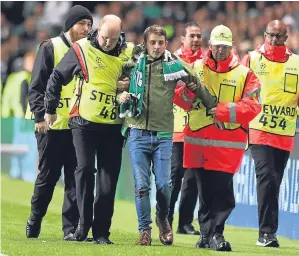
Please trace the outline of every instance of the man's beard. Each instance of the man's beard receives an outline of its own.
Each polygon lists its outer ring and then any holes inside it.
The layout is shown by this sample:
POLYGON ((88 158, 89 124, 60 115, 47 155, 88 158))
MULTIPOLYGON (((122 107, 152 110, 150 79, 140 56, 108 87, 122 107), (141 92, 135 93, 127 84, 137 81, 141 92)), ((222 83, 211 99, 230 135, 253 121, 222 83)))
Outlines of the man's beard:
POLYGON ((81 39, 78 33, 76 32, 72 29, 70 31, 70 37, 73 43, 74 42, 75 42, 81 39))

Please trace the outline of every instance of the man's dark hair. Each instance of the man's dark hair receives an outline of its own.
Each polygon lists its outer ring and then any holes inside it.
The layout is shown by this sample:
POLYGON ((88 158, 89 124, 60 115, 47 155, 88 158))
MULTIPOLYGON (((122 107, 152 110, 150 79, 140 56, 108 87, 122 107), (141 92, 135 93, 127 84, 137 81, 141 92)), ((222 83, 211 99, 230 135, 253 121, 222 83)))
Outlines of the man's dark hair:
POLYGON ((153 25, 149 27, 145 30, 143 34, 144 38, 144 43, 146 43, 149 36, 149 34, 153 34, 161 36, 165 36, 165 40, 167 39, 166 32, 166 30, 161 26, 156 24, 154 25, 153 25))
POLYGON ((186 29, 189 27, 196 27, 200 28, 198 24, 195 22, 189 22, 185 24, 184 25, 184 30, 182 32, 182 36, 186 36, 186 31, 187 33, 186 29))

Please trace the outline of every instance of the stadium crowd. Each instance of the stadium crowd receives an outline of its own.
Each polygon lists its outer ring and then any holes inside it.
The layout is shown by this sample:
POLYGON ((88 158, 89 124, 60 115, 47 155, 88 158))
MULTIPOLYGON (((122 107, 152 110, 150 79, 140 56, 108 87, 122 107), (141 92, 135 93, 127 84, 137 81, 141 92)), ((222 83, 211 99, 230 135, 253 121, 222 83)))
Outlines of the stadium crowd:
POLYGON ((269 22, 274 19, 282 20, 287 25, 288 33, 287 47, 295 53, 299 54, 299 3, 295 1, 277 2, 265 2, 261 1, 253 2, 199 2, 195 1, 181 2, 132 2, 128 1, 118 2, 58 2, 54 1, 42 2, 24 2, 1 2, 1 81, 4 86, 7 78, 10 73, 22 68, 23 58, 27 52, 35 52, 41 41, 57 35, 61 30, 64 24, 63 19, 70 8, 75 4, 80 4, 88 8, 94 17, 94 27, 105 14, 113 13, 122 19, 122 28, 125 33, 128 42, 141 43, 144 29, 153 24, 160 24, 165 28, 169 42, 168 49, 172 52, 180 47, 180 37, 184 27, 184 23, 191 20, 200 24, 202 31, 203 44, 202 46, 203 52, 207 52, 209 36, 212 28, 219 24, 223 24, 230 27, 234 35, 234 45, 241 58, 250 50, 254 49, 263 42, 263 35, 264 29, 269 22))

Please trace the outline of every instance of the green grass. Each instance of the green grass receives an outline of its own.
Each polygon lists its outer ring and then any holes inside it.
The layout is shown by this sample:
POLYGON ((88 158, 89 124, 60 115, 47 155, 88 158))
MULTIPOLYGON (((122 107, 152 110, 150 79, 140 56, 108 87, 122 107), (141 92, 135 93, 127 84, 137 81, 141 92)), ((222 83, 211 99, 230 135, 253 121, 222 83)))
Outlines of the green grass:
MULTIPOLYGON (((219 253, 207 249, 195 249, 194 246, 198 238, 194 236, 175 235, 175 242, 173 246, 167 247, 160 244, 158 237, 158 228, 153 224, 153 242, 151 247, 143 247, 135 246, 134 243, 138 238, 136 213, 134 204, 123 201, 117 201, 115 205, 115 212, 112 223, 111 235, 110 237, 116 244, 112 246, 102 245, 97 245, 85 242, 66 242, 62 240, 61 221, 61 208, 63 196, 63 187, 57 187, 52 201, 49 207, 48 212, 42 223, 42 230, 39 239, 27 239, 25 236, 25 224, 30 212, 30 201, 33 189, 33 184, 22 181, 9 179, 7 176, 2 175, 1 182, 2 186, 1 191, 1 201, 2 213, 1 220, 2 226, 1 253, 8 255, 18 255, 22 256, 29 255, 78 255, 82 256, 97 255, 120 255, 124 256, 129 255, 140 255, 144 256, 151 255, 214 255, 219 255, 219 253)), ((244 256, 261 255, 299 255, 299 242, 285 238, 279 237, 281 248, 262 248, 255 246, 257 230, 236 228, 227 226, 225 232, 225 237, 231 242, 233 249, 233 253, 220 253, 222 255, 240 255, 244 256)), ((178 224, 174 222, 174 228, 178 224)))

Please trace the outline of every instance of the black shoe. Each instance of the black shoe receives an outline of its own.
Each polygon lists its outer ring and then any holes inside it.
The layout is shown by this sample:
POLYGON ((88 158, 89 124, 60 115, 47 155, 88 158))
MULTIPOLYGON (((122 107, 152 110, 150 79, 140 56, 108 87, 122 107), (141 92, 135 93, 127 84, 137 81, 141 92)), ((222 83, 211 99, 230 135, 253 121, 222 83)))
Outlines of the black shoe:
POLYGON ((69 231, 67 235, 65 235, 63 239, 66 241, 76 241, 75 237, 74 236, 75 231, 74 230, 70 230, 72 231, 69 231))
POLYGON ((29 238, 38 238, 39 235, 41 230, 41 225, 42 219, 38 218, 31 214, 31 215, 27 221, 26 226, 26 237, 29 238))
POLYGON ((216 233, 216 235, 215 233, 211 239, 210 239, 209 243, 209 247, 214 250, 217 251, 232 251, 232 250, 231 246, 229 242, 225 241, 224 236, 222 234, 216 233))
POLYGON ((200 232, 194 229, 193 225, 192 224, 188 224, 181 227, 178 227, 177 232, 175 233, 180 234, 195 235, 200 235, 200 232))
POLYGON ((104 244, 108 245, 115 244, 107 238, 105 237, 100 237, 96 239, 93 241, 93 243, 98 244, 104 244))
POLYGON ((72 240, 77 241, 87 241, 88 234, 89 230, 89 228, 87 228, 84 226, 80 224, 79 224, 74 234, 74 239, 72 240))
POLYGON ((201 235, 199 240, 198 241, 195 245, 195 248, 209 248, 209 242, 207 237, 203 235, 201 235))
POLYGON ((266 247, 273 247, 278 248, 280 246, 278 241, 276 237, 276 234, 272 234, 268 233, 270 234, 265 233, 264 235, 259 237, 256 243, 256 245, 266 247))

